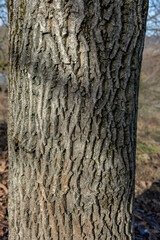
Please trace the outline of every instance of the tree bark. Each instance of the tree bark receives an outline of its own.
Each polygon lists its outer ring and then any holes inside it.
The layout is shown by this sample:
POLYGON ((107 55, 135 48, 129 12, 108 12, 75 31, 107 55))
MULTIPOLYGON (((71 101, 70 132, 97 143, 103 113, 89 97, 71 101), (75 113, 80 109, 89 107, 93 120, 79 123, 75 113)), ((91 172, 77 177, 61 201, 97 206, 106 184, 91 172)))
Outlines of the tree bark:
POLYGON ((148 1, 120 0, 116 1, 108 0, 75 1, 55 0, 42 1, 38 0, 16 0, 8 2, 10 31, 9 36, 10 46, 9 103, 10 101, 9 117, 9 240, 85 240, 134 239, 133 220, 134 181, 135 173, 136 131, 139 80, 144 40, 148 1))

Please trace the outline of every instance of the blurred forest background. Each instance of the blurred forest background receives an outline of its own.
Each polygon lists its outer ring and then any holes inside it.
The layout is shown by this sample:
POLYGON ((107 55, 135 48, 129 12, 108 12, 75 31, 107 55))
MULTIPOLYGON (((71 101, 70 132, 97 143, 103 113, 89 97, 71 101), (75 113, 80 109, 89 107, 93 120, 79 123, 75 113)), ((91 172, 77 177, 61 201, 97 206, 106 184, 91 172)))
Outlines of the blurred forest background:
MULTIPOLYGON (((135 193, 136 197, 135 210, 135 220, 136 240, 156 240, 160 239, 160 1, 155 0, 151 0, 148 17, 147 32, 144 49, 140 83, 139 100, 138 123, 137 145, 136 170, 136 182, 135 193)), ((0 0, 0 239, 7 239, 8 231, 7 217, 8 219, 7 207, 8 187, 7 183, 8 175, 8 167, 7 136, 7 128, 8 88, 6 79, 8 72, 8 27, 6 1, 0 0)))

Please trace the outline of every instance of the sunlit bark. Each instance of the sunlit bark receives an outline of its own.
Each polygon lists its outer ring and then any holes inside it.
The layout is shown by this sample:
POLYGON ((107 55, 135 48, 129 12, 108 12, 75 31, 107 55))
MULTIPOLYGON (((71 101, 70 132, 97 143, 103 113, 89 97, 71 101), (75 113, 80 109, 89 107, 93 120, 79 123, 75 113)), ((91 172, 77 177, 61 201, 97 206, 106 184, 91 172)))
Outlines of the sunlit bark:
POLYGON ((137 106, 139 79, 145 31, 145 25, 147 10, 146 1, 118 0, 119 1, 103 0, 86 1, 82 0, 69 1, 61 0, 50 1, 30 0, 10 1, 9 9, 10 41, 10 69, 9 98, 10 102, 9 119, 9 156, 10 166, 9 189, 9 212, 10 240, 80 240, 117 239, 122 240, 134 238, 133 227, 132 207, 134 196, 134 188, 137 106))

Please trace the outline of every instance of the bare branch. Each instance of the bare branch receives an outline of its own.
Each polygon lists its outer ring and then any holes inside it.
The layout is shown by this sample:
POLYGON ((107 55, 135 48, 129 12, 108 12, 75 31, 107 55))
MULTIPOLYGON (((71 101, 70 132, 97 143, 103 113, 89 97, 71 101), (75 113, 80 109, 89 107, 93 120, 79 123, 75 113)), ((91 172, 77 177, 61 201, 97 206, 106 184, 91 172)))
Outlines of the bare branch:
POLYGON ((158 0, 150 0, 150 4, 149 9, 147 25, 147 33, 149 33, 149 35, 160 35, 160 1, 158 0))
POLYGON ((3 25, 8 27, 8 23, 7 8, 7 0, 3 1, 5 0, 0 0, 0 25, 3 25))

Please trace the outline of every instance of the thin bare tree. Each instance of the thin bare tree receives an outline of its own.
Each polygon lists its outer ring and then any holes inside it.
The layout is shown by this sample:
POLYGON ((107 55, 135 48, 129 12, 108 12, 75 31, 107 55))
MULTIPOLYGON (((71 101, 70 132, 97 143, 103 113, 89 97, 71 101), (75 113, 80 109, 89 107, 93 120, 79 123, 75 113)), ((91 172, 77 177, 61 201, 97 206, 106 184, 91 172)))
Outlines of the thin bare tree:
POLYGON ((150 4, 149 9, 147 23, 147 33, 150 35, 160 35, 160 1, 158 0, 150 0, 150 4))
POLYGON ((8 0, 0 0, 0 25, 3 25, 8 27, 8 23, 7 8, 7 4, 8 0))

